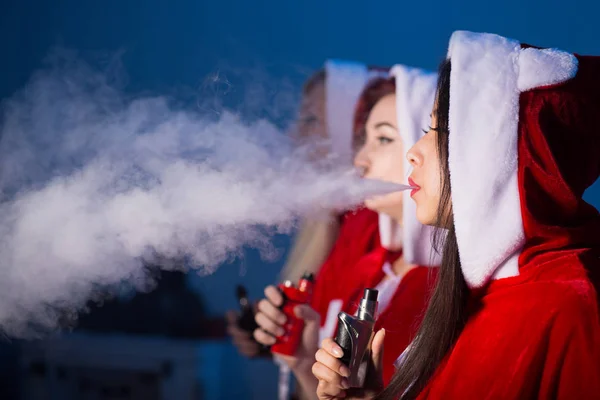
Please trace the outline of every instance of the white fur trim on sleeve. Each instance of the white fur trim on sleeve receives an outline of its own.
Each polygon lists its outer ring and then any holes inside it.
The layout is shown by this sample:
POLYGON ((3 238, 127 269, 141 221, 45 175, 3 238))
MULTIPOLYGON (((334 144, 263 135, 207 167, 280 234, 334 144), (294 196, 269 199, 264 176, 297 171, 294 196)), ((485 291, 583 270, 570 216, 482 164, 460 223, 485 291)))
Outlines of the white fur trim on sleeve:
POLYGON ((463 274, 470 287, 482 287, 492 278, 496 279, 519 275, 518 257, 525 240, 520 204, 518 174, 518 137, 520 92, 534 88, 562 82, 575 76, 578 62, 574 56, 555 50, 522 49, 519 42, 495 35, 457 31, 451 38, 448 55, 452 63, 450 91, 449 140, 449 160, 454 218, 463 274))
MULTIPOLYGON (((428 126, 434 101, 437 79, 436 74, 426 71, 401 65, 395 65, 390 72, 395 78, 396 84, 396 98, 399 132, 403 142, 404 149, 408 151, 423 135, 423 129, 428 126)), ((384 247, 394 249, 402 247, 404 258, 408 263, 429 266, 439 265, 439 256, 433 251, 432 240, 432 228, 421 224, 416 217, 416 205, 409 195, 409 191, 404 191, 403 196, 403 228, 398 225, 395 221, 385 214, 380 214, 379 224, 381 242, 384 247)), ((410 164, 404 157, 404 169, 407 175, 410 170, 410 164)))
POLYGON ((329 60, 325 63, 326 77, 326 126, 328 135, 330 139, 333 153, 340 157, 342 161, 352 161, 352 140, 354 113, 357 101, 369 79, 369 69, 363 64, 349 61, 329 60))

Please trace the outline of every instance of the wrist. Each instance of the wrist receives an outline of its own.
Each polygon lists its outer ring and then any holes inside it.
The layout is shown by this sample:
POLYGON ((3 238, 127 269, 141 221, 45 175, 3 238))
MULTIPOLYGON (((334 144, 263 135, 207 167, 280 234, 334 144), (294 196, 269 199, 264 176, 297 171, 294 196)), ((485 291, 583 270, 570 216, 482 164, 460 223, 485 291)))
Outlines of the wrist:
POLYGON ((291 370, 296 378, 301 390, 302 395, 301 398, 304 399, 309 399, 316 398, 316 391, 318 384, 318 379, 313 375, 312 370, 312 364, 309 366, 304 365, 298 366, 291 370))
POLYGON ((303 358, 297 360, 297 362, 290 366, 291 371, 297 376, 308 377, 313 377, 312 371, 312 367, 314 363, 314 359, 310 358, 303 358))

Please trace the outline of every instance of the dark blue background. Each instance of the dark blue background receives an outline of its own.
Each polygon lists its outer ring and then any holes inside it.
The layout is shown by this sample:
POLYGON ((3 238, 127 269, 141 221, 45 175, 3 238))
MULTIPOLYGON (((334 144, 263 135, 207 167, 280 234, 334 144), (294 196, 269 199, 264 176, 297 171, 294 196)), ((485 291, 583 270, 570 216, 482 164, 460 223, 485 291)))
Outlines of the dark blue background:
MULTIPOLYGON (((0 11, 0 99, 9 96, 24 84, 53 46, 63 46, 85 52, 113 54, 123 50, 122 58, 127 74, 127 90, 161 92, 184 88, 201 96, 206 88, 206 78, 220 71, 264 70, 273 80, 286 75, 302 76, 319 67, 327 57, 359 60, 370 64, 385 65, 404 63, 434 69, 445 54, 448 39, 452 31, 458 29, 494 32, 540 46, 556 47, 585 54, 600 54, 600 1, 510 0, 487 2, 476 0, 385 1, 347 0, 222 0, 218 1, 192 0, 159 1, 155 0, 3 0, 0 11)), ((265 284, 273 281, 281 263, 264 265, 255 254, 250 254, 241 262, 226 266, 210 277, 191 279, 190 284, 202 294, 210 314, 217 315, 235 305, 231 288, 238 281, 246 283, 253 295, 258 296, 265 284)), ((248 380, 260 379, 264 387, 254 394, 258 398, 273 393, 273 368, 259 371, 246 363, 243 367, 248 380)), ((598 184, 585 195, 596 206, 600 205, 600 188, 598 184)), ((228 361, 234 367, 238 361, 230 354, 228 361)))

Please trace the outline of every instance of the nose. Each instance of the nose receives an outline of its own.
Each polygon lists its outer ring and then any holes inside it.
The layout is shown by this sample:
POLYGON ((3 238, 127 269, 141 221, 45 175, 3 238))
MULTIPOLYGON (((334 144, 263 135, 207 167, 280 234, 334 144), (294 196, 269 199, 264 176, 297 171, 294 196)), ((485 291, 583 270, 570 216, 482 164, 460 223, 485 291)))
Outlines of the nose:
POLYGON ((411 147, 408 151, 406 155, 408 161, 412 167, 417 167, 421 165, 422 165, 422 157, 419 151, 418 146, 419 142, 416 143, 416 144, 411 147))
POLYGON ((363 146, 356 154, 354 158, 354 166, 358 169, 363 173, 363 175, 367 173, 370 165, 370 161, 366 147, 367 146, 363 146))

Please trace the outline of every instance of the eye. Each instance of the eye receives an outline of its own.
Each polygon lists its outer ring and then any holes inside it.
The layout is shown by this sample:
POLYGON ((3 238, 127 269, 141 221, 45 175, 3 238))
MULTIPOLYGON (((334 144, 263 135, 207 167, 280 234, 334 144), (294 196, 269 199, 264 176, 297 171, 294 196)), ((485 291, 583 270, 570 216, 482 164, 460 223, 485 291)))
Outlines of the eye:
POLYGON ((427 129, 422 129, 422 131, 426 134, 430 132, 431 131, 436 131, 437 129, 438 128, 433 128, 430 126, 429 125, 427 129))
POLYGON ((318 121, 317 117, 315 116, 308 116, 303 118, 302 117, 301 124, 304 126, 310 126, 315 125, 318 121))
POLYGON ((394 142, 394 139, 388 138, 390 137, 382 136, 378 136, 377 139, 380 145, 386 145, 391 143, 394 142))
POLYGON ((434 128, 430 126, 426 129, 422 129, 422 131, 426 134, 427 134, 431 131, 436 131, 437 133, 438 129, 439 128, 434 128))

